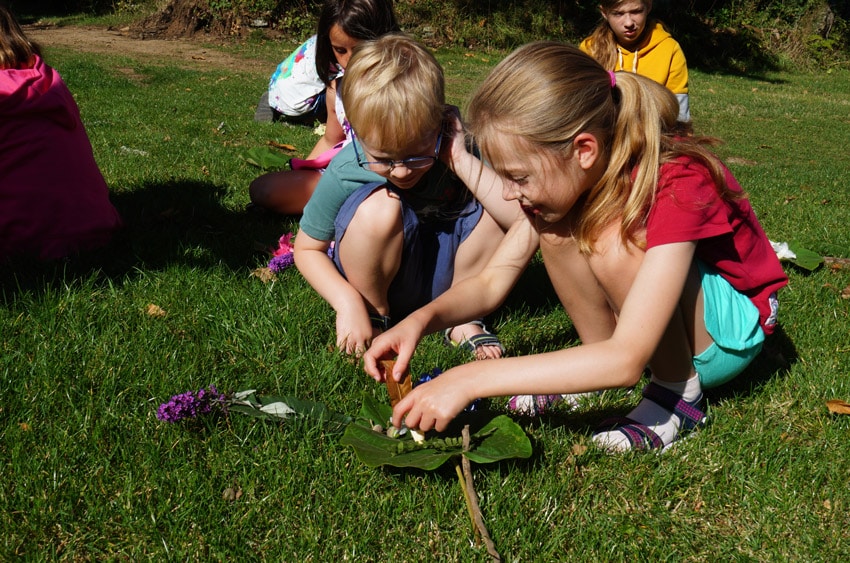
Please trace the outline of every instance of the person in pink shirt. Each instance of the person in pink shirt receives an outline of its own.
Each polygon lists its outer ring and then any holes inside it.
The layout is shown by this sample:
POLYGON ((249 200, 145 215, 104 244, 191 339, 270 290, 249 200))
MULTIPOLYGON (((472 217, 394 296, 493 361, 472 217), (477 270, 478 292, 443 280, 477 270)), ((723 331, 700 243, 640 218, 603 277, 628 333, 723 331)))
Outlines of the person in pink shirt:
POLYGON ((92 148, 73 97, 57 71, 45 63, 36 44, 28 39, 8 7, 0 3, 0 260, 17 256, 32 257, 44 260, 57 259, 105 245, 123 222, 110 200, 107 185, 94 159, 92 148))

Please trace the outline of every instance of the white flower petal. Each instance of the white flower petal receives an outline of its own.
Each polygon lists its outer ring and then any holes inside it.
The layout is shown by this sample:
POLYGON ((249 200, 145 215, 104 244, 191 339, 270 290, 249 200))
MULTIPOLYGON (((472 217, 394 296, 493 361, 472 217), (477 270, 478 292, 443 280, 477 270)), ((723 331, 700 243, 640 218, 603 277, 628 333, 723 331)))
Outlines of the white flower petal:
POLYGON ((233 397, 234 400, 243 400, 247 397, 252 394, 257 390, 254 389, 250 389, 248 390, 240 391, 235 393, 233 397))
POLYGON ((790 249, 787 242, 779 242, 769 241, 772 247, 777 256, 781 260, 785 259, 788 260, 792 260, 796 259, 796 254, 792 251, 790 249))
POLYGON ((263 412, 284 418, 291 414, 295 414, 296 411, 283 402, 275 402, 263 406, 258 409, 263 412))

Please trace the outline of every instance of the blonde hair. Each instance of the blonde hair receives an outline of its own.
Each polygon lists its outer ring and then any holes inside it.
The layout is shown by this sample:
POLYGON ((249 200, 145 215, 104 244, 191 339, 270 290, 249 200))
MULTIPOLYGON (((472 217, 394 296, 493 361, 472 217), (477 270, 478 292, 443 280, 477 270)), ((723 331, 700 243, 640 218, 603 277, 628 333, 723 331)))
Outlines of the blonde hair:
POLYGON ((9 8, 0 3, 0 69, 11 69, 31 66, 33 57, 40 54, 39 46, 28 39, 9 8))
POLYGON ((599 180, 586 194, 574 235, 583 253, 590 253, 602 229, 619 220, 622 240, 640 244, 635 235, 643 228, 657 188, 660 165, 682 156, 691 157, 708 168, 721 196, 727 198, 743 197, 726 187, 724 171, 718 160, 703 145, 711 143, 713 139, 684 137, 682 125, 677 122, 678 102, 672 93, 652 80, 630 73, 615 73, 616 86, 612 86, 612 76, 592 58, 571 45, 554 42, 535 42, 519 48, 497 65, 475 93, 468 111, 468 125, 484 156, 498 171, 499 155, 493 150, 495 139, 502 134, 516 136, 528 147, 550 157, 564 157, 571 151, 573 140, 579 133, 591 133, 597 140, 606 169, 599 180))
MULTIPOLYGON (((606 69, 616 69, 618 62, 618 42, 613 30, 604 17, 589 37, 587 46, 590 54, 606 69)), ((599 7, 606 12, 613 10, 628 0, 601 0, 599 7)), ((651 33, 658 20, 648 15, 646 22, 644 33, 651 33)), ((652 0, 642 0, 642 4, 650 13, 652 6, 652 0)))
POLYGON ((426 48, 404 34, 389 34, 375 40, 362 42, 355 47, 344 77, 340 91, 347 119, 358 136, 369 140, 371 146, 382 149, 409 146, 421 140, 424 134, 438 131, 443 121, 445 99, 443 71, 436 59, 426 48))

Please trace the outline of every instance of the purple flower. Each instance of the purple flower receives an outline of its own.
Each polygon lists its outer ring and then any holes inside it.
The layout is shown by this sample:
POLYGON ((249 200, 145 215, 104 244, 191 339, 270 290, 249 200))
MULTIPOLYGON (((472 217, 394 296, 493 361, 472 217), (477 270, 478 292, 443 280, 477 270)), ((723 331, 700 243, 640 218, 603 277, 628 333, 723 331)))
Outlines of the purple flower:
POLYGON ((212 412, 214 408, 224 406, 225 395, 219 392, 212 384, 208 389, 201 389, 196 392, 189 391, 172 397, 169 401, 160 405, 156 415, 159 420, 174 423, 186 419, 193 419, 212 412))
POLYGON ((273 272, 280 273, 294 264, 294 254, 291 252, 275 256, 269 261, 268 268, 273 272))

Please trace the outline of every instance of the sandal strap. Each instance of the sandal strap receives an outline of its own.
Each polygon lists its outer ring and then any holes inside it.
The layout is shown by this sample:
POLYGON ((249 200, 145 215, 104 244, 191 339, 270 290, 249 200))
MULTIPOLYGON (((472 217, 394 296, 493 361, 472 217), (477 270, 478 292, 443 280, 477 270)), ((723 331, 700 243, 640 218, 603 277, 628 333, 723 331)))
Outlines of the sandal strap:
MULTIPOLYGON (((457 344, 452 341, 450 336, 452 332, 456 326, 451 327, 447 328, 443 331, 443 338, 445 346, 457 346, 457 344)), ((489 332, 486 326, 482 320, 478 319, 463 324, 470 324, 479 326, 484 332, 489 332)))
POLYGON ((383 331, 387 331, 391 325, 391 318, 386 315, 381 315, 377 313, 370 313, 369 317, 371 323, 373 327, 382 329, 383 331))
POLYGON ((475 352, 476 349, 482 346, 497 346, 504 355, 506 351, 498 336, 490 332, 482 320, 474 320, 464 324, 470 324, 479 326, 485 333, 472 336, 459 343, 452 341, 450 337, 451 333, 455 327, 451 327, 443 331, 443 338, 445 346, 458 347, 470 352, 475 352))
POLYGON ((681 396, 674 392, 653 382, 651 382, 644 387, 642 393, 643 397, 654 402, 665 409, 677 415, 682 422, 681 430, 692 430, 703 426, 707 423, 708 416, 703 410, 703 394, 695 402, 686 402, 681 396))
POLYGON ((647 426, 636 421, 628 417, 620 416, 622 417, 613 417, 605 420, 596 428, 595 433, 615 431, 621 432, 629 441, 633 449, 641 450, 664 449, 663 439, 647 426))
POLYGON ((496 335, 489 333, 481 333, 483 334, 474 335, 470 337, 462 343, 462 347, 470 351, 473 351, 477 348, 483 346, 498 346, 504 354, 504 348, 500 340, 496 335))

